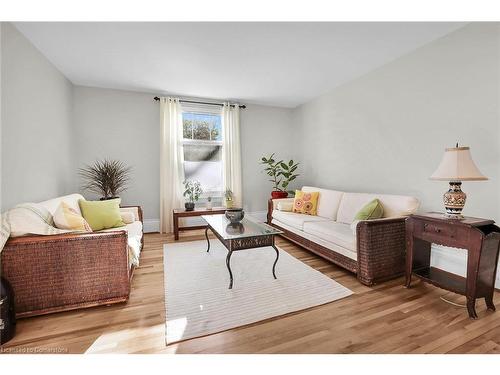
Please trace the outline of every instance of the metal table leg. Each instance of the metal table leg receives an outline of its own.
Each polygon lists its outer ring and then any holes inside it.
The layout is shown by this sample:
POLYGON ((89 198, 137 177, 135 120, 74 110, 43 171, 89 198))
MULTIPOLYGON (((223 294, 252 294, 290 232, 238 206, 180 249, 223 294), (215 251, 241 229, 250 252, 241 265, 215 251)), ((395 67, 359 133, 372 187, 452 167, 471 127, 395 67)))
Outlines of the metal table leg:
POLYGON ((208 231, 209 227, 207 226, 205 230, 205 234, 207 241, 208 245, 207 250, 208 253, 210 249, 210 243, 208 235, 208 231))
POLYGON ((233 275, 230 266, 230 261, 232 253, 231 249, 230 251, 229 249, 228 252, 226 259, 226 265, 229 272, 230 278, 229 290, 230 289, 232 289, 233 283, 233 275))
POLYGON ((276 252, 276 258, 274 262, 272 270, 274 278, 275 279, 277 279, 275 272, 276 265, 278 261, 279 257, 279 251, 277 247, 273 244, 272 246, 276 252))

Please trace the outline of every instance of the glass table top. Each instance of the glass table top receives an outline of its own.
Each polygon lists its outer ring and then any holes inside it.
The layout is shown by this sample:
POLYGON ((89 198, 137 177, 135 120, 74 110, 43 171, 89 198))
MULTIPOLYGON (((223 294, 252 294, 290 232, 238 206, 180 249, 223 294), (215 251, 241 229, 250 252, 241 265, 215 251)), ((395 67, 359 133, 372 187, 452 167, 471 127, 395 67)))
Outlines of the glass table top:
POLYGON ((267 224, 261 223, 250 217, 246 217, 238 223, 233 224, 226 218, 224 214, 219 214, 217 215, 203 215, 201 216, 222 238, 226 240, 250 237, 262 236, 280 234, 284 232, 278 230, 267 224))

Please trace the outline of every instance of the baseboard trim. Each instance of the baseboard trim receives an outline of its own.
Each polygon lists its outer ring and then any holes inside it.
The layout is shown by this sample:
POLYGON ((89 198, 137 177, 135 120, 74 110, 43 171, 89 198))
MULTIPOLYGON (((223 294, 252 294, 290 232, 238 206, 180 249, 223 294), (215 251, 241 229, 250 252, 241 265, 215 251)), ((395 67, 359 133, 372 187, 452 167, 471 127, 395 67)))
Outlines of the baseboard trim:
MULTIPOLYGON (((160 219, 144 219, 144 233, 152 233, 159 232, 160 224, 160 219)), ((256 211, 254 212, 248 212, 247 215, 252 217, 256 219, 260 222, 265 222, 267 218, 267 211, 256 211)), ((201 217, 192 217, 190 218, 185 218, 185 226, 191 226, 202 225, 205 223, 201 217)))
POLYGON ((150 233, 159 232, 160 224, 160 223, 159 219, 145 219, 143 222, 143 227, 144 233, 150 233))

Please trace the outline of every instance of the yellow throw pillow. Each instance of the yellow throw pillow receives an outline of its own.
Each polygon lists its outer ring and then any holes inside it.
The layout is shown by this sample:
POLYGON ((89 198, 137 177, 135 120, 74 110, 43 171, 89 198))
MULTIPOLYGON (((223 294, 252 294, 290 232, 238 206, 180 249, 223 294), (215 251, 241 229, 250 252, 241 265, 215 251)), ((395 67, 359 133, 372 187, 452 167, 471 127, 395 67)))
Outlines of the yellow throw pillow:
POLYGON ((317 208, 318 202, 319 192, 305 192, 297 190, 295 194, 293 209, 293 212, 305 214, 315 216, 317 215, 317 208))
POLYGON ((115 199, 99 201, 88 201, 80 199, 79 203, 82 214, 85 219, 91 226, 92 230, 97 231, 111 228, 120 227, 125 225, 121 218, 119 206, 121 199, 115 199))
POLYGON ((73 230, 78 231, 93 232, 90 226, 84 218, 74 209, 70 207, 67 203, 62 201, 54 213, 53 217, 55 226, 60 229, 73 230))

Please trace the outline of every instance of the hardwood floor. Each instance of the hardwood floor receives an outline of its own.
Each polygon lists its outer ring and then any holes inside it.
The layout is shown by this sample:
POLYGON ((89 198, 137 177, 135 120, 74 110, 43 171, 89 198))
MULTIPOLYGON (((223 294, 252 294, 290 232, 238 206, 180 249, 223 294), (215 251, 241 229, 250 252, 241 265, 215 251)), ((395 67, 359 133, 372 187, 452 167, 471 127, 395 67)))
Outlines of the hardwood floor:
MULTIPOLYGON (((173 241, 172 235, 147 234, 139 268, 135 271, 130 299, 127 303, 49 315, 18 320, 17 336, 0 350, 4 352, 85 353, 500 353, 500 312, 494 313, 487 311, 483 300, 478 302, 479 320, 469 320, 466 310, 440 301, 444 291, 416 281, 411 289, 404 289, 402 278, 369 288, 359 283, 353 275, 283 239, 277 239, 277 246, 351 289, 355 294, 345 299, 311 309, 217 334, 166 346, 164 339, 165 322, 162 245, 173 241)), ((181 233, 181 241, 204 239, 202 231, 181 233)), ((496 303, 500 305, 500 293, 495 294, 496 303)))

